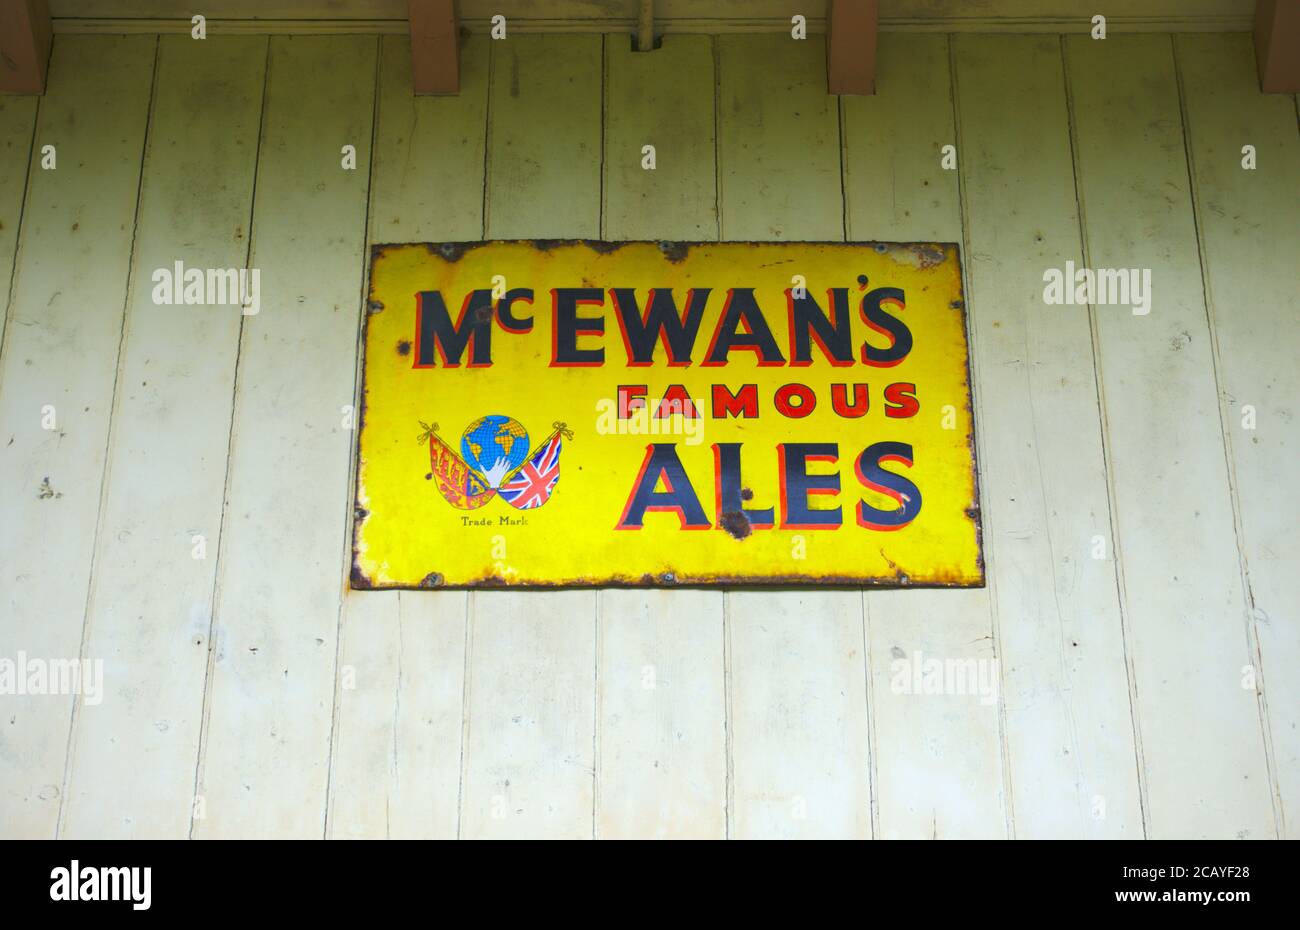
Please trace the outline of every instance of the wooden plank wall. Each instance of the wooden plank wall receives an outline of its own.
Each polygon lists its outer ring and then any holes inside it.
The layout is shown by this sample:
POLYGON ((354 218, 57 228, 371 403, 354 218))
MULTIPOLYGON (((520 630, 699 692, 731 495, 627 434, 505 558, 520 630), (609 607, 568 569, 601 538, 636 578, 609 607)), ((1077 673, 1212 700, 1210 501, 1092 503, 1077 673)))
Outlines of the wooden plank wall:
POLYGON ((1296 482, 1300 147, 1294 99, 1257 93, 1248 35, 1069 37, 896 35, 881 43, 877 97, 826 97, 822 44, 772 36, 670 36, 656 52, 635 54, 626 35, 471 38, 459 97, 411 97, 407 42, 400 37, 57 37, 46 96, 0 99, 0 657, 104 659, 104 699, 0 694, 0 836, 1300 837, 1300 586, 1296 482), (368 243, 595 236, 620 239, 959 241, 967 287, 989 587, 970 591, 347 592, 346 579, 360 323, 368 243), (150 275, 173 263, 261 270, 261 312, 154 305, 150 275), (1152 269, 1152 308, 1043 304, 1043 272, 1066 263, 1152 269), (900 693, 892 663, 922 658, 995 660, 999 699, 900 693), (640 168, 644 144, 656 146, 656 170, 640 168), (42 146, 56 146, 57 168, 41 167, 42 146))

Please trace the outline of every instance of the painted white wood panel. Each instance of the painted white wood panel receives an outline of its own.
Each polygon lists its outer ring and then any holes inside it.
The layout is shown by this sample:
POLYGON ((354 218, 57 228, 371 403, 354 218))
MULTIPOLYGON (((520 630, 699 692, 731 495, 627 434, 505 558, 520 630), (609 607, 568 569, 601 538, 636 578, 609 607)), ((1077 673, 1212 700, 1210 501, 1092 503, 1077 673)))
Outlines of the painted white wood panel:
POLYGON ((843 241, 843 217, 837 98, 825 94, 825 42, 793 39, 788 35, 717 36, 718 200, 721 217, 721 238, 725 241, 843 241))
POLYGON ((1300 139, 1296 132, 1296 101, 1291 96, 1259 94, 1252 46, 1248 36, 1177 36, 1176 42, 1210 318, 1216 344, 1215 360, 1238 513, 1240 538, 1263 684, 1286 838, 1300 838, 1300 609, 1300 539, 1296 532, 1300 495, 1295 478, 1300 451, 1300 379, 1295 358, 1300 341, 1300 303, 1296 294, 1297 232, 1300 228, 1300 139), (1257 168, 1243 170, 1243 146, 1255 146, 1257 168))
POLYGON ((467 593, 461 592, 368 592, 349 594, 346 599, 337 708, 336 740, 331 770, 328 836, 332 838, 455 838, 458 829, 467 593))
POLYGON ((846 96, 839 99, 842 126, 843 192, 848 241, 902 241, 961 242, 962 231, 957 170, 943 168, 943 147, 957 144, 951 83, 949 39, 945 36, 898 36, 880 44, 877 62, 878 93, 870 96, 846 96))
POLYGON ((1011 836, 1018 837, 1142 837, 1141 805, 1131 721, 1123 625, 1117 589, 1088 307, 1048 305, 1043 302, 1043 272, 1082 258, 1060 44, 1057 37, 953 37, 971 327, 984 533, 994 616, 993 633, 1000 665, 1011 836))
POLYGON ((372 243, 467 241, 482 238, 484 196, 483 192, 490 43, 486 38, 469 38, 461 50, 461 92, 452 96, 414 96, 411 90, 410 41, 404 37, 384 37, 382 43, 376 138, 370 205, 369 234, 372 243))
POLYGON ((1242 687, 1242 667, 1254 661, 1248 611, 1243 587, 1188 173, 1172 44, 1170 36, 1113 36, 1102 42, 1073 38, 1065 39, 1088 264, 1096 268, 1150 269, 1151 301, 1148 315, 1136 315, 1126 306, 1095 307, 1100 374, 1120 552, 1148 795, 1149 835, 1153 838, 1223 837, 1260 838, 1276 835, 1270 779, 1256 691, 1242 687))
POLYGON ((732 779, 731 836, 738 838, 871 838, 872 831, 865 667, 861 599, 858 591, 794 592, 735 591, 728 594, 729 703, 732 779))
MULTIPOLYGON (((156 38, 60 37, 54 44, 48 88, 40 103, 34 145, 55 145, 57 167, 48 171, 34 165, 29 179, 0 366, 0 556, 0 653, 8 659, 73 660, 79 657, 109 429, 153 68, 156 38), (53 408, 52 430, 42 427, 47 407, 53 408)), ((0 731, 0 830, 7 836, 52 838, 61 809, 69 729, 74 702, 70 695, 4 695, 0 731)), ((104 675, 116 674, 111 663, 105 662, 104 675)))
POLYGON ((490 115, 485 225, 488 239, 537 238, 598 238, 600 213, 601 102, 602 36, 525 36, 491 43, 490 115))
MULTIPOLYGON (((237 293, 228 306, 155 304, 155 269, 173 273, 176 261, 191 270, 246 268, 253 183, 268 42, 261 37, 215 38, 205 43, 168 35, 159 41, 157 84, 144 159, 123 345, 114 408, 103 511, 99 526, 85 636, 87 656, 102 656, 111 671, 102 706, 80 706, 72 741, 62 835, 88 837, 166 837, 186 834, 190 822, 208 651, 212 600, 223 504, 235 366, 242 315, 237 293), (99 773, 129 770, 131 778, 103 779, 99 773)), ((173 282, 179 300, 183 281, 173 282)))
POLYGON ((996 654, 989 626, 988 594, 985 590, 941 591, 914 590, 865 592, 870 706, 873 717, 872 754, 878 837, 886 839, 1001 838, 1007 831, 999 721, 1000 683, 996 676, 996 654), (963 670, 972 659, 976 662, 973 694, 963 671, 963 693, 926 693, 925 662, 961 662, 963 670), (993 701, 977 692, 979 675, 992 685, 993 701))
POLYGON ((594 832, 595 654, 596 594, 588 591, 555 592, 475 592, 470 599, 470 631, 461 810, 461 836, 467 838, 591 838, 594 832))
POLYGON ((610 589, 599 593, 598 676, 597 836, 601 838, 723 838, 727 829, 726 705, 724 684, 723 593, 715 591, 654 591, 610 589))
POLYGON ((651 52, 636 52, 627 36, 607 36, 605 43, 604 86, 603 237, 612 240, 661 240, 678 241, 717 240, 718 222, 715 169, 715 38, 706 36, 664 36, 662 47, 651 52), (654 146, 654 168, 646 168, 644 146, 654 146))
POLYGON ((207 815, 192 824, 195 837, 257 836, 320 837, 324 829, 339 620, 352 492, 348 480, 354 437, 342 410, 354 400, 377 49, 375 37, 274 38, 271 51, 254 205, 252 266, 263 270, 261 312, 245 320, 239 355, 226 512, 219 558, 219 583, 198 791, 207 815), (356 146, 357 170, 342 169, 342 146, 356 146))
POLYGON ((38 98, 31 95, 19 96, 0 96, 0 300, 4 305, 6 313, 0 316, 0 347, 3 343, 4 333, 3 321, 7 316, 17 242, 28 176, 29 161, 33 147, 38 98))

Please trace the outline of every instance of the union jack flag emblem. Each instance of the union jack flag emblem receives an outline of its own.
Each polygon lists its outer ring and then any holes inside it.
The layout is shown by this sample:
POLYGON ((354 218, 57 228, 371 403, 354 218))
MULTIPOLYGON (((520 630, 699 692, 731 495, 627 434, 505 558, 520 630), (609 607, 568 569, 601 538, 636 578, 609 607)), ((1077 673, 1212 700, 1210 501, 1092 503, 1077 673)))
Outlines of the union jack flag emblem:
POLYGON ((545 444, 509 478, 499 487, 497 493, 508 503, 518 509, 533 509, 546 503, 559 479, 559 460, 561 449, 561 433, 559 429, 545 444))

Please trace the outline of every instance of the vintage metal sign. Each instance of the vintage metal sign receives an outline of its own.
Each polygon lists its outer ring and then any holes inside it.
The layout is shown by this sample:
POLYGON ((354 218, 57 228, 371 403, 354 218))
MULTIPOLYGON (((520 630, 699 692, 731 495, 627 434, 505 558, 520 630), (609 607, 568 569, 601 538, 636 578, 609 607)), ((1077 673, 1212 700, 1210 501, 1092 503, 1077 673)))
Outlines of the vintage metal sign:
POLYGON ((376 247, 372 256, 365 348, 352 580, 353 588, 730 584, 983 585, 964 307, 957 247, 943 244, 490 242, 376 247))

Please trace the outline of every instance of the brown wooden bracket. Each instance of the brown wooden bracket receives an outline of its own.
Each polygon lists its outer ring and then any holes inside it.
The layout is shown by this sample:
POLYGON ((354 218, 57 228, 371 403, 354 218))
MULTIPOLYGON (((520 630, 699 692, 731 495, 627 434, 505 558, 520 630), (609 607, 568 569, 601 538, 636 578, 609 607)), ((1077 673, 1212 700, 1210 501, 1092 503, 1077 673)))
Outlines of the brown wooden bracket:
POLYGON ((870 95, 875 94, 875 71, 878 23, 878 0, 827 0, 827 81, 829 94, 870 95))
POLYGON ((51 22, 47 0, 0 0, 0 93, 44 94, 51 45, 51 22))
POLYGON ((454 0, 408 0, 411 47, 412 83, 414 95, 449 95, 459 93, 459 66, 458 27, 454 0))
POLYGON ((1256 0, 1254 39, 1261 90, 1266 93, 1300 93, 1300 0, 1256 0))
POLYGON ((640 0, 636 38, 636 50, 642 52, 654 50, 654 0, 640 0))

